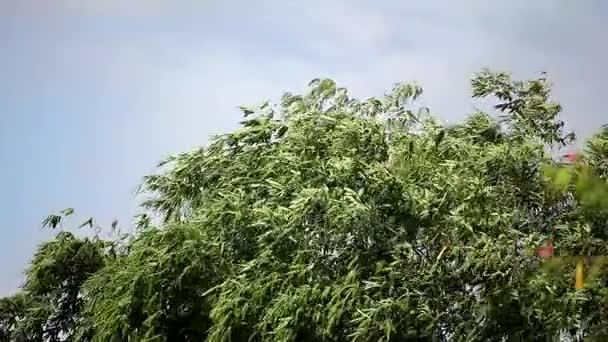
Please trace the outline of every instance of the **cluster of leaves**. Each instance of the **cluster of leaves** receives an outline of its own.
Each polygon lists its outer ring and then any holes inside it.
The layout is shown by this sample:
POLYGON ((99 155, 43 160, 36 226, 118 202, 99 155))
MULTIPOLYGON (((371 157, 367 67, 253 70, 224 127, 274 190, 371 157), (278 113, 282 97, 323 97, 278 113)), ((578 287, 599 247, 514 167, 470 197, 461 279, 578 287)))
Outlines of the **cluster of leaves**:
MULTIPOLYGON (((12 297, 4 298, 0 304, 0 339, 11 341, 53 341, 74 340, 78 333, 75 327, 83 320, 82 309, 85 300, 82 289, 84 283, 89 277, 103 268, 106 263, 116 257, 115 245, 98 237, 90 238, 80 238, 68 231, 62 230, 60 226, 65 218, 73 214, 73 209, 66 209, 59 215, 50 215, 42 225, 61 230, 54 239, 41 245, 34 256, 30 266, 26 271, 26 280, 21 291, 12 297)), ((83 225, 93 226, 93 222, 90 218, 83 225)))
MULTIPOLYGON (((339 341, 544 340, 561 336, 590 336, 604 333, 608 295, 604 276, 598 275, 593 286, 579 292, 572 287, 572 272, 543 272, 531 251, 555 232, 558 249, 566 253, 583 249, 588 253, 605 253, 608 222, 600 209, 591 209, 571 186, 556 186, 546 166, 555 164, 544 150, 555 144, 563 146, 571 140, 558 117, 560 106, 550 101, 549 83, 543 78, 526 82, 512 81, 507 74, 483 71, 472 80, 474 97, 494 96, 500 101, 496 108, 505 114, 499 120, 479 111, 457 126, 445 127, 427 111, 413 106, 422 89, 414 84, 397 84, 387 96, 360 101, 330 80, 314 80, 305 95, 284 94, 281 104, 242 109, 245 117, 239 130, 214 138, 207 147, 171 157, 161 164, 161 173, 146 177, 141 191, 148 197, 143 206, 164 219, 155 227, 146 218, 137 232, 117 250, 116 243, 77 238, 64 232, 40 248, 27 275, 23 292, 0 303, 0 331, 13 339, 28 328, 25 340, 116 341, 339 341)), ((606 137, 602 133, 589 142, 587 173, 605 183, 606 137)))

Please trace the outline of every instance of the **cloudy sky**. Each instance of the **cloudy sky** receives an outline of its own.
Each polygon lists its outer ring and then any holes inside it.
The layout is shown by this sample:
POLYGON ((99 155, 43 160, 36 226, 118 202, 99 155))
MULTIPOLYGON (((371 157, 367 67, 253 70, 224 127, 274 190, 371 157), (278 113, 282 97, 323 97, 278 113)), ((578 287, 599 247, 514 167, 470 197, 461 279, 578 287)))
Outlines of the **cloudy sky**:
POLYGON ((546 70, 555 84, 555 94, 565 107, 564 116, 579 135, 588 136, 599 124, 608 122, 602 102, 608 76, 608 20, 608 3, 600 0, 423 1, 289 0, 264 1, 226 0, 0 0, 0 215, 0 295, 14 291, 21 282, 21 273, 37 245, 50 235, 40 228, 40 221, 48 214, 70 206, 107 224, 115 218, 127 223, 136 211, 137 202, 134 191, 141 177, 154 171, 155 163, 169 154, 184 151, 205 143, 208 137, 232 129, 240 118, 236 106, 279 96, 285 91, 299 91, 314 77, 331 77, 360 97, 379 95, 397 81, 415 80, 425 87, 424 103, 445 120, 458 120, 472 110, 467 80, 482 67, 511 71, 518 77, 532 77, 546 70))

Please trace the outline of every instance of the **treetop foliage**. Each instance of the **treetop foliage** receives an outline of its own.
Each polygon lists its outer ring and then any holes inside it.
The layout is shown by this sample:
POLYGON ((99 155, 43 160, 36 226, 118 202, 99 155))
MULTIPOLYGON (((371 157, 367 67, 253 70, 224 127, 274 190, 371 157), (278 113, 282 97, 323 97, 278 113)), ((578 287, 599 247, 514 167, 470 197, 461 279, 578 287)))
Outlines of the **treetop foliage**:
MULTIPOLYGON (((396 84, 385 97, 357 100, 330 79, 313 79, 306 94, 285 94, 279 103, 241 108, 244 117, 238 130, 213 138, 207 146, 171 157, 159 164, 159 173, 145 177, 141 189, 148 216, 141 216, 137 231, 124 240, 81 238, 62 230, 55 239, 40 246, 26 274, 26 282, 19 293, 0 302, 0 339, 32 341, 428 341, 544 340, 566 336, 575 338, 605 335, 608 297, 605 272, 598 273, 582 291, 573 287, 573 264, 550 265, 533 254, 550 237, 559 255, 606 255, 607 221, 608 129, 592 137, 574 165, 555 160, 545 150, 550 146, 567 146, 574 138, 559 118, 561 106, 550 98, 550 86, 545 76, 531 81, 513 81, 508 74, 483 70, 472 79, 473 96, 496 98, 500 118, 478 111, 456 126, 445 126, 427 109, 414 105, 423 91, 417 84, 396 84), (149 218, 158 215, 163 219, 156 223, 149 218)), ((48 217, 44 224, 56 228, 72 210, 48 217)))

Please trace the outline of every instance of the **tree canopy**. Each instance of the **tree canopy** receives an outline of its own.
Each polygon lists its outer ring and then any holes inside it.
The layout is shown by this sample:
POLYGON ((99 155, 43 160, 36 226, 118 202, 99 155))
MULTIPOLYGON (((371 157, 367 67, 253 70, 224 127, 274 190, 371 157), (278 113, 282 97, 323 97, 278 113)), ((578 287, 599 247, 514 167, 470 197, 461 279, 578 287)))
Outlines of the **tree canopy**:
POLYGON ((157 174, 145 177, 141 189, 144 212, 132 234, 119 238, 81 237, 59 227, 72 210, 48 217, 44 224, 59 231, 54 239, 40 246, 26 272, 24 285, 16 295, 0 300, 0 340, 35 341, 483 341, 599 338, 608 334, 608 275, 599 263, 581 290, 574 287, 574 263, 545 261, 533 252, 549 240, 559 256, 602 256, 608 248, 608 128, 601 128, 571 163, 554 157, 550 150, 570 146, 575 136, 565 131, 559 104, 552 99, 547 78, 516 82, 507 74, 483 70, 472 79, 473 98, 494 98, 498 115, 477 110, 458 125, 446 126, 427 109, 415 105, 423 90, 415 84, 396 84, 386 96, 358 101, 330 79, 313 79, 306 94, 284 94, 280 103, 241 108, 244 118, 238 130, 213 138, 207 146, 171 157, 161 163, 157 174))

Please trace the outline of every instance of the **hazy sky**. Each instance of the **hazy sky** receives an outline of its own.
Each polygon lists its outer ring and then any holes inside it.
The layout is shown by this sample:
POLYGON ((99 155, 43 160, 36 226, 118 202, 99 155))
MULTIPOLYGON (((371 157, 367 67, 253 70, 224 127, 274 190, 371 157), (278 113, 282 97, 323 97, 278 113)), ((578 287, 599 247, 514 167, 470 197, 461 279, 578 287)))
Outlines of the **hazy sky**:
POLYGON ((564 118, 583 137, 608 120, 602 103, 608 77, 608 20, 608 2, 587 0, 433 1, 387 1, 319 0, 296 1, 165 0, 0 0, 0 215, 0 295, 14 291, 21 281, 21 273, 36 247, 49 234, 40 229, 40 221, 48 214, 69 206, 109 224, 115 217, 127 222, 136 211, 134 191, 142 176, 153 172, 156 162, 171 153, 184 151, 205 143, 209 136, 230 130, 240 118, 236 106, 279 96, 285 91, 299 91, 314 77, 331 77, 360 97, 379 95, 398 81, 415 80, 425 87, 424 103, 445 120, 457 120, 472 111, 468 81, 473 73, 483 67, 512 71, 519 77, 529 77, 546 70, 555 84, 555 94, 565 107, 564 118))

